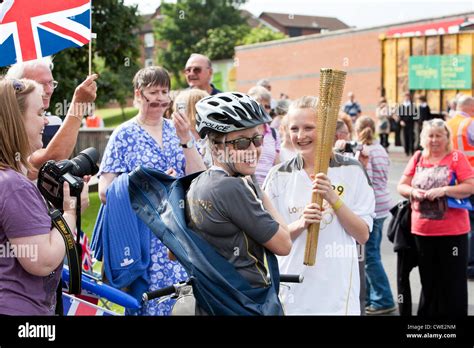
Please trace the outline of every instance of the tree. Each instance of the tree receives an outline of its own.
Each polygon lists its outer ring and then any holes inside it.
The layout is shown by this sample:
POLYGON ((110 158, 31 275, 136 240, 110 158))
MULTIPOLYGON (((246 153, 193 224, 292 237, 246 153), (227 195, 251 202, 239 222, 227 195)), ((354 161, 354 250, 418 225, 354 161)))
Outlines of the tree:
POLYGON ((257 43, 283 39, 287 36, 282 33, 273 31, 266 27, 259 27, 251 28, 246 24, 235 27, 225 25, 221 27, 208 30, 206 37, 199 41, 196 45, 196 51, 206 55, 212 60, 225 59, 233 58, 235 54, 235 47, 237 46, 257 43))
POLYGON ((199 41, 196 45, 196 51, 208 56, 212 60, 232 58, 235 52, 234 48, 242 39, 244 37, 249 34, 250 30, 249 26, 245 24, 235 27, 225 25, 221 27, 208 30, 206 37, 199 41))
POLYGON ((280 32, 276 32, 266 27, 257 27, 251 29, 249 33, 239 42, 239 45, 246 45, 270 41, 283 39, 287 37, 287 36, 280 32))
MULTIPOLYGON (((203 53, 207 50, 203 43, 199 46, 197 46, 200 41, 206 38, 210 29, 216 29, 224 26, 233 27, 237 27, 245 24, 245 19, 240 14, 238 7, 247 1, 243 0, 207 0, 203 1, 189 0, 179 0, 175 3, 161 3, 161 14, 164 19, 156 23, 155 30, 158 40, 168 43, 166 47, 159 52, 158 60, 159 64, 163 66, 172 73, 175 82, 180 86, 184 86, 183 78, 181 73, 190 54, 198 51, 198 47, 203 53)), ((210 34, 219 36, 223 33, 218 31, 210 34)))
MULTIPOLYGON (((101 75, 97 81, 98 87, 98 94, 97 105, 103 105, 111 99, 115 99, 124 106, 127 97, 132 95, 133 91, 131 80, 138 67, 137 61, 139 56, 139 39, 137 33, 140 26, 140 18, 137 12, 137 7, 124 6, 124 0, 101 0, 92 2, 93 6, 92 19, 92 29, 98 36, 93 41, 92 47, 94 56, 93 63, 93 72, 99 72, 101 75)), ((54 78, 59 81, 59 86, 53 95, 51 112, 60 115, 65 115, 67 108, 67 104, 71 99, 75 88, 88 74, 88 46, 68 49, 59 52, 54 59, 54 78)))

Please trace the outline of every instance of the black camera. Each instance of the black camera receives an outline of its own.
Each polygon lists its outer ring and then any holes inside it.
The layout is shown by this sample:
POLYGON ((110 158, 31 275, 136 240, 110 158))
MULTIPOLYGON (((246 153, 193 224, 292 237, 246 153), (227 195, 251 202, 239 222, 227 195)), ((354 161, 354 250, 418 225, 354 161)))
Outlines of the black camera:
POLYGON ((356 151, 360 151, 363 149, 363 145, 362 144, 357 142, 358 141, 347 141, 344 149, 342 152, 347 153, 351 153, 355 154, 358 152, 356 151))
POLYGON ((48 200, 55 208, 63 210, 63 186, 64 182, 68 182, 70 189, 70 193, 71 197, 79 197, 83 188, 84 182, 82 177, 86 175, 95 175, 99 169, 97 164, 99 157, 98 151, 95 148, 91 147, 82 151, 74 158, 70 160, 65 160, 57 162, 51 160, 46 162, 40 169, 38 177, 37 186, 44 198, 48 200))

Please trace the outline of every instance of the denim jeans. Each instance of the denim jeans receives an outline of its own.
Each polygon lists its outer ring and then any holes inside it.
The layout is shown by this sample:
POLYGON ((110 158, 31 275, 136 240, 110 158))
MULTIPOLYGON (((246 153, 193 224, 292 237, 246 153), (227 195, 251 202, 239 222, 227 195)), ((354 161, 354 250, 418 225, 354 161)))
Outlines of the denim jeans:
POLYGON ((380 248, 382 237, 383 225, 386 217, 378 219, 374 219, 373 229, 365 246, 366 266, 365 265, 366 275, 366 305, 375 307, 376 308, 390 308, 395 306, 389 282, 383 267, 381 260, 380 248))

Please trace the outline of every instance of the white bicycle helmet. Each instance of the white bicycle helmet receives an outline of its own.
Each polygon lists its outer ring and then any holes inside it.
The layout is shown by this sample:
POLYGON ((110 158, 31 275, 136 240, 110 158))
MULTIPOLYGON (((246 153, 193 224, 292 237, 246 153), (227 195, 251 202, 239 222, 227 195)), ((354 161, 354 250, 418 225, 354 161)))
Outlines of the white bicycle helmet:
POLYGON ((204 98, 196 104, 196 129, 202 139, 210 132, 228 133, 255 127, 262 124, 270 122, 271 118, 259 104, 251 97, 245 94, 237 92, 225 92, 204 98))

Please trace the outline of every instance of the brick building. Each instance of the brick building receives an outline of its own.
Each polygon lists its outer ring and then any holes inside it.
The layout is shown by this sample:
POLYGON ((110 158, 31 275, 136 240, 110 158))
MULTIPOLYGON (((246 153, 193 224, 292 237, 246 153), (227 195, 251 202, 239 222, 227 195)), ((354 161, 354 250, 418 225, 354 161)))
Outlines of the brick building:
MULTIPOLYGON (((251 12, 245 10, 241 10, 241 16, 247 20, 247 24, 252 28, 259 27, 266 27, 276 32, 280 32, 290 37, 302 36, 321 33, 348 28, 350 27, 336 18, 287 14, 280 13, 262 12, 259 17, 254 16, 251 12)), ((155 40, 153 29, 154 23, 158 22, 162 20, 161 10, 159 5, 154 13, 141 16, 143 25, 140 29, 139 34, 142 43, 141 48, 141 62, 143 66, 148 66, 156 64, 157 49, 161 48, 165 48, 166 44, 155 40)))
POLYGON ((279 98, 280 93, 285 93, 292 99, 305 95, 319 95, 319 71, 321 67, 338 69, 346 71, 347 75, 343 99, 345 103, 347 92, 354 91, 357 100, 361 103, 363 114, 374 115, 377 102, 382 93, 382 59, 381 38, 388 32, 396 27, 411 26, 415 24, 427 24, 439 21, 445 21, 455 18, 464 18, 474 13, 465 13, 454 16, 434 18, 363 29, 345 29, 332 32, 286 39, 264 43, 237 47, 235 57, 238 64, 236 73, 237 89, 244 92, 254 85, 259 79, 266 78, 271 81, 273 98, 279 98))

